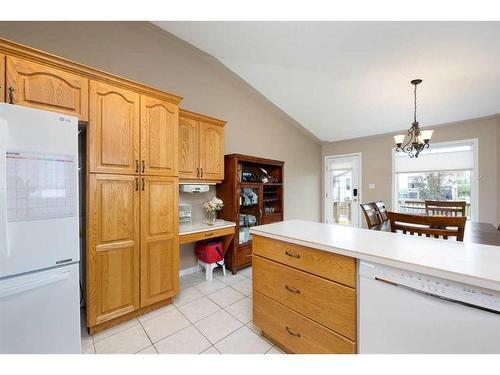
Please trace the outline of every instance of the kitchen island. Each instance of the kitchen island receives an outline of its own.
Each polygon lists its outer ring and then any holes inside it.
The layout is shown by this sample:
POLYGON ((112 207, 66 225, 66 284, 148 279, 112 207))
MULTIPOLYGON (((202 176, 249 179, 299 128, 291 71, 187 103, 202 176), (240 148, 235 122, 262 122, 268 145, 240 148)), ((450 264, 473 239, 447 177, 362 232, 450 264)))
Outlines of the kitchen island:
MULTIPOLYGON (((442 310, 446 312, 453 323, 450 332, 462 332, 468 341, 488 343, 500 341, 500 329, 490 329, 500 323, 500 247, 440 240, 357 228, 295 220, 253 227, 253 255, 254 324, 261 328, 264 335, 288 352, 303 353, 341 353, 374 352, 372 343, 385 336, 386 341, 398 340, 398 333, 390 333, 392 322, 401 322, 410 314, 404 310, 409 305, 417 312, 420 305, 429 308, 417 316, 424 317, 433 310, 429 326, 444 329, 449 321, 438 321, 442 310), (360 283, 360 264, 368 275, 372 266, 381 271, 374 279, 381 282, 374 288, 365 279, 360 283), (403 290, 405 305, 398 310, 400 315, 392 321, 385 319, 392 311, 386 307, 394 305, 394 310, 398 309, 399 295, 403 290), (441 306, 452 294, 456 297, 466 293, 465 303, 451 303, 441 306), (453 311, 459 304, 472 305, 477 299, 479 306, 478 310, 465 306, 453 311), (377 305, 373 301, 381 301, 389 295, 398 295, 398 300, 387 300, 377 305), (423 296, 433 294, 439 302, 419 299, 423 296), (377 317, 372 321, 367 311, 375 311, 377 317), (376 331, 375 326, 383 327, 386 331, 376 331), (452 316, 458 317, 456 327, 452 316), (419 293, 410 295, 408 289, 419 293)), ((428 344, 429 348, 436 348, 435 352, 471 352, 500 351, 499 345, 458 347, 428 344)), ((421 349, 423 344, 417 340, 418 345, 396 342, 392 345, 374 347, 386 348, 386 352, 395 352, 397 348, 408 348, 407 352, 434 352, 421 349)), ((404 332, 409 326, 417 326, 418 317, 411 317, 399 331, 404 332)))

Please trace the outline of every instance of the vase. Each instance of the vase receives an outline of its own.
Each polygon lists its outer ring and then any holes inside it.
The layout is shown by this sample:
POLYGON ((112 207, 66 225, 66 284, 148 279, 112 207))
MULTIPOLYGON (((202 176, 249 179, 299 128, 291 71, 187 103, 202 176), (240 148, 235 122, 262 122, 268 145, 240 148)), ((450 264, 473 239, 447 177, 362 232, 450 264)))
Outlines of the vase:
POLYGON ((214 225, 215 222, 217 217, 217 212, 215 211, 212 211, 208 212, 208 218, 207 223, 210 225, 214 225))

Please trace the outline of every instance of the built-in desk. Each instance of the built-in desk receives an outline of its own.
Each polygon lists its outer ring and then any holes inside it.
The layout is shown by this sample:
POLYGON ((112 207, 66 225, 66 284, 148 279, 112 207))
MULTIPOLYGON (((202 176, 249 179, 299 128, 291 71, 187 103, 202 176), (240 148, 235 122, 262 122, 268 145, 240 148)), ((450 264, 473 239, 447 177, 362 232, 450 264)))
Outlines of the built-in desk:
POLYGON ((236 223, 223 220, 217 220, 212 226, 204 222, 185 223, 179 224, 179 243, 184 244, 219 237, 223 237, 223 245, 224 251, 226 251, 234 237, 236 223))

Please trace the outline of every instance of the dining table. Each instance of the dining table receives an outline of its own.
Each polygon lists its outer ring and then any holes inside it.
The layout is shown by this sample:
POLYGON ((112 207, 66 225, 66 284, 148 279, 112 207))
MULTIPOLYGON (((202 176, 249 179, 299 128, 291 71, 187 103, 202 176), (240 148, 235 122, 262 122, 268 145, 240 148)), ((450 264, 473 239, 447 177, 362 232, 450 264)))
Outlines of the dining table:
MULTIPOLYGON (((469 242, 487 245, 500 246, 500 232, 494 225, 490 223, 486 223, 471 221, 467 221, 465 226, 464 233, 464 242, 469 242)), ((380 224, 372 228, 372 230, 385 231, 390 232, 391 230, 389 219, 380 224)))

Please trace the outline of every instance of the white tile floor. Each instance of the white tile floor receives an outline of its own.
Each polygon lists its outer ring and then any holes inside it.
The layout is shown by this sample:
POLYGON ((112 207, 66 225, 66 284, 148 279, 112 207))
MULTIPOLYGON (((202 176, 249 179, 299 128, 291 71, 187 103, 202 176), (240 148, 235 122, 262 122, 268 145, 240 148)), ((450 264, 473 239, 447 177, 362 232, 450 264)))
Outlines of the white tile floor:
POLYGON ((85 326, 85 321, 82 316, 82 354, 89 354, 198 354, 283 354, 279 349, 260 336, 260 330, 252 324, 252 270, 248 267, 234 276, 228 271, 225 278, 220 270, 216 270, 212 281, 205 281, 203 272, 187 275, 180 279, 180 293, 173 299, 175 303, 97 334, 92 337, 88 335, 85 326))

